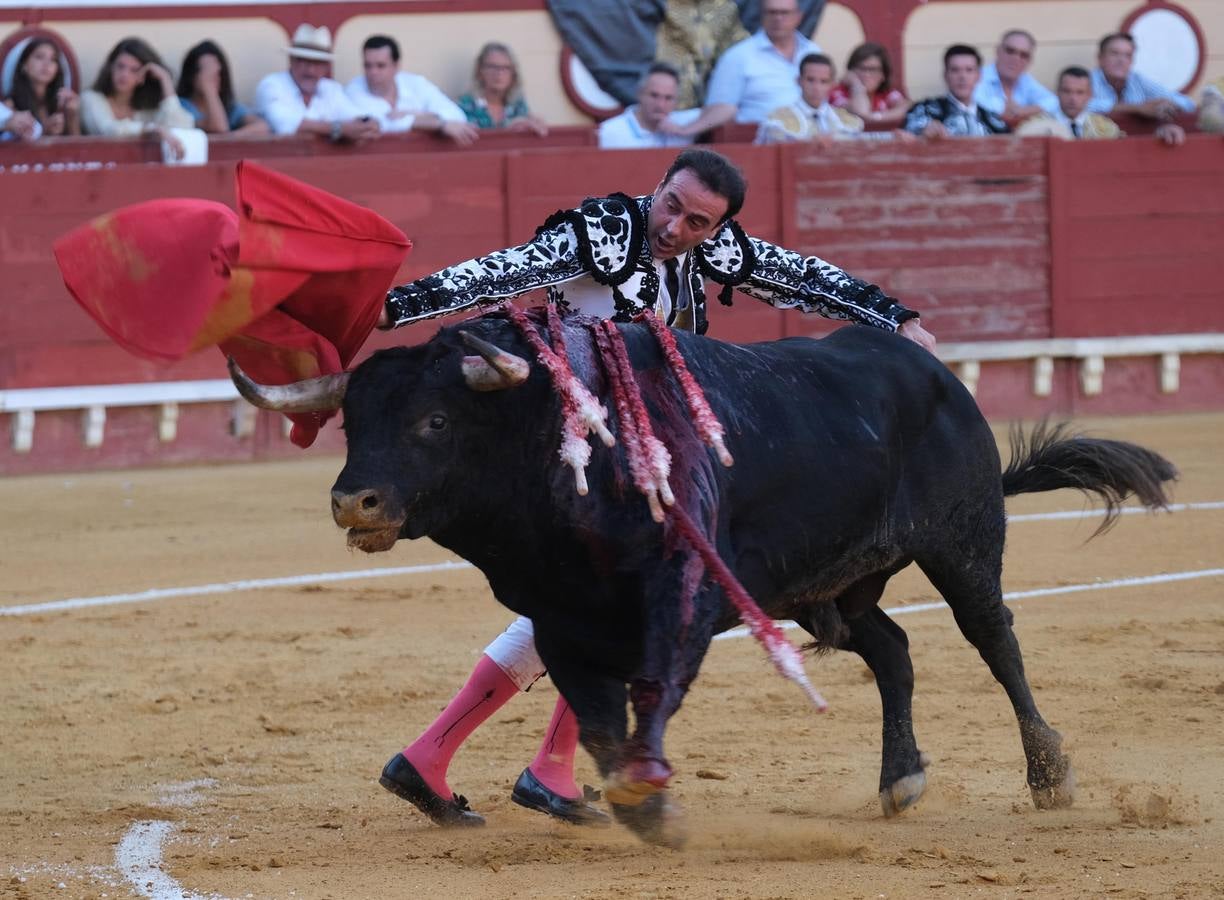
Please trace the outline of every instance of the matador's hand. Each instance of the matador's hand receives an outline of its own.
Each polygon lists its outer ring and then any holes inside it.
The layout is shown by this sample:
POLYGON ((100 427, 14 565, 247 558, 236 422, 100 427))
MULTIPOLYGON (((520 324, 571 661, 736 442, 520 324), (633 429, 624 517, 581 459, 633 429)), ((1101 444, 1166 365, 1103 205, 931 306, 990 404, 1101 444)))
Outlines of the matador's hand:
POLYGON ((921 326, 917 317, 906 321, 897 329, 897 333, 918 344, 931 353, 935 354, 936 344, 936 338, 921 326))

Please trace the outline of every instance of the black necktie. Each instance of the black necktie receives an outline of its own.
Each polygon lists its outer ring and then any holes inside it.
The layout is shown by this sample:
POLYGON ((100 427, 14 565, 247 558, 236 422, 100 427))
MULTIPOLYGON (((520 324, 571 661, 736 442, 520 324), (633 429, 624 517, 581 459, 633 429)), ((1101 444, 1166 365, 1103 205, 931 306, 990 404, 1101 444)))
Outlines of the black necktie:
POLYGON ((1080 124, 1076 120, 1072 120, 1071 125, 1071 129, 1074 137, 1078 139, 1082 137, 1080 124))
POLYGON ((679 269, 678 260, 673 257, 664 261, 665 269, 666 285, 671 301, 670 308, 666 321, 669 326, 673 324, 680 304, 679 295, 680 290, 679 269))
POLYGON ((678 261, 675 257, 665 260, 666 285, 671 301, 673 309, 679 305, 680 297, 680 291, 679 266, 678 261))

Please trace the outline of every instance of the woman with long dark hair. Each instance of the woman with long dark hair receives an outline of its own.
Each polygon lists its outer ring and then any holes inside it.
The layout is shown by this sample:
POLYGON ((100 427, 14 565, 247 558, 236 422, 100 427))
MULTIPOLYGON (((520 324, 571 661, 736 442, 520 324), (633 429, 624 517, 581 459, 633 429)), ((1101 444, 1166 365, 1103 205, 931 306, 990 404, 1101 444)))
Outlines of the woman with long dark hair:
POLYGON ((904 94, 891 85, 892 68, 887 50, 881 44, 868 42, 857 46, 849 56, 843 81, 833 88, 829 98, 831 105, 846 109, 866 122, 882 125, 898 125, 904 121, 910 104, 904 94))
POLYGON ((19 57, 14 70, 11 92, 4 102, 11 110, 28 112, 41 124, 43 134, 47 136, 78 135, 81 130, 79 97, 72 89, 64 85, 64 72, 58 46, 50 38, 37 36, 29 39, 19 57))
POLYGON ((183 108, 175 91, 174 81, 158 55, 146 42, 138 38, 125 38, 114 46, 100 70, 92 89, 81 93, 81 117, 85 133, 103 136, 135 136, 157 134, 181 155, 181 144, 168 129, 175 128, 193 128, 195 124, 190 114, 183 108))
POLYGON ((218 45, 209 39, 192 46, 184 58, 177 87, 177 93, 181 104, 193 118, 197 127, 208 133, 268 134, 270 130, 266 121, 235 99, 228 60, 218 45))

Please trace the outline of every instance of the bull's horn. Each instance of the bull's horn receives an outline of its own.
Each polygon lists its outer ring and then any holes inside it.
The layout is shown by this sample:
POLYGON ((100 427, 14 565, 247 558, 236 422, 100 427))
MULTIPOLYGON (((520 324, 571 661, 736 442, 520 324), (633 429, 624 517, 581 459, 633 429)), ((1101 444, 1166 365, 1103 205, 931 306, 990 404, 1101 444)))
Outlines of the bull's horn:
POLYGON ((460 337, 468 347, 478 353, 479 357, 464 357, 462 364, 462 371, 466 382, 472 390, 483 391, 503 390, 521 384, 527 379, 530 369, 530 362, 520 357, 509 353, 467 331, 459 331, 460 337))
POLYGON ((242 397, 256 407, 287 413, 300 413, 335 410, 341 406, 350 375, 346 372, 303 380, 285 385, 264 385, 254 382, 238 365, 232 357, 228 357, 228 366, 231 378, 242 397))

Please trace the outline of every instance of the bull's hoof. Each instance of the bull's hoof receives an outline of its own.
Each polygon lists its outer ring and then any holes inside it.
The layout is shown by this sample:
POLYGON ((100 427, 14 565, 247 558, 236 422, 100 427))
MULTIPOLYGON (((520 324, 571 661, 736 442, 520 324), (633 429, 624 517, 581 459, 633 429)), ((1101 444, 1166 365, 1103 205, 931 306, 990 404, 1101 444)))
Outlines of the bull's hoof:
POLYGON ((652 758, 631 759, 609 774, 604 793, 610 803, 633 807, 638 806, 651 797, 666 789, 672 773, 670 766, 663 760, 652 758))
POLYGON ((613 804, 612 809, 617 819, 646 843, 678 850, 685 846, 688 836, 683 811, 664 793, 656 793, 632 806, 613 804))
POLYGON ((615 772, 605 785, 603 793, 610 803, 618 806, 631 808, 640 806, 647 800, 663 791, 665 787, 649 781, 629 781, 617 776, 620 774, 615 772))
POLYGON ((919 771, 896 781, 880 792, 879 797, 884 816, 888 818, 895 817, 916 803, 924 793, 926 786, 926 776, 924 771, 919 771))
POLYGON ((1076 788, 1076 780, 1074 772, 1067 757, 1063 757, 1064 771, 1062 778, 1056 784, 1042 787, 1030 787, 1034 804, 1037 809, 1042 810, 1062 809, 1071 807, 1074 803, 1076 788))
POLYGON ((895 781, 881 789, 879 796, 884 817, 892 818, 914 805, 923 795, 926 785, 925 770, 931 762, 928 755, 920 751, 918 755, 919 770, 895 781))

